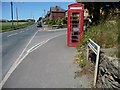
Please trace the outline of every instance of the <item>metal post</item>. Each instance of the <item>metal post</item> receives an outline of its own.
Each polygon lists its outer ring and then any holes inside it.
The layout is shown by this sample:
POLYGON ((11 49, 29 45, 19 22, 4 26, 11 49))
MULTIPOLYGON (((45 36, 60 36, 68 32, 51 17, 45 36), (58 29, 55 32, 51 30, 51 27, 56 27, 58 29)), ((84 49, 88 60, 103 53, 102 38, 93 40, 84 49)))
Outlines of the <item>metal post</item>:
POLYGON ((11 12, 12 24, 12 29, 13 27, 13 3, 11 1, 11 12))

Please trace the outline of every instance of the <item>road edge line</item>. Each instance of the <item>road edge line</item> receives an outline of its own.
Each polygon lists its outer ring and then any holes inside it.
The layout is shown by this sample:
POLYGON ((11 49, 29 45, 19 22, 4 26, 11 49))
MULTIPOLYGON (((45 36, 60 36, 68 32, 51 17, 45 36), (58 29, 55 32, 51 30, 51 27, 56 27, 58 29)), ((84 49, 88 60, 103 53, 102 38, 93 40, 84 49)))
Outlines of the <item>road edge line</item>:
POLYGON ((11 74, 12 71, 13 73, 14 69, 15 68, 13 68, 18 61, 19 61, 26 49, 34 38, 38 32, 38 29, 29 41, 27 45, 25 47, 20 55, 12 65, 10 69, 9 69, 7 73, 4 77, 0 83, 0 90, 1 90, 3 86, 11 74))

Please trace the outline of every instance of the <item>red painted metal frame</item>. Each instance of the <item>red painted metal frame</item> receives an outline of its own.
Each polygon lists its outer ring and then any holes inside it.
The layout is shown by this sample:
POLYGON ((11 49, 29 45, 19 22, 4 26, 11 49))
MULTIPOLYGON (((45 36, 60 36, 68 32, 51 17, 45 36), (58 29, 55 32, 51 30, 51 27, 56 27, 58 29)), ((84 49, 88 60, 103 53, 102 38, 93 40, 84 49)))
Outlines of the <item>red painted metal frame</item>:
POLYGON ((67 24, 68 22, 67 26, 68 24, 67 29, 67 46, 76 47, 81 40, 82 42, 82 38, 84 23, 84 5, 85 4, 76 3, 68 5, 68 19, 67 24), (73 42, 72 44, 71 41, 71 30, 72 32, 71 27, 70 21, 71 17, 70 19, 71 15, 70 17, 71 13, 73 13, 73 12, 77 13, 81 13, 81 18, 79 18, 80 26, 80 30, 79 28, 80 32, 80 34, 79 32, 80 37, 77 43, 73 42), (69 9, 72 7, 82 7, 82 9, 69 9))

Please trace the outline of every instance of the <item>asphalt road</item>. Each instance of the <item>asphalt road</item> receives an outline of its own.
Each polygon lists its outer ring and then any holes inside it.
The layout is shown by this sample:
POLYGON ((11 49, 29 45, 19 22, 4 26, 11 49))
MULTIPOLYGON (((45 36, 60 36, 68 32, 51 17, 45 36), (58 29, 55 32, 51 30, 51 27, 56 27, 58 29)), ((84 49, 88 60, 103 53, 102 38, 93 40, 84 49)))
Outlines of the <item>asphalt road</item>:
MULTIPOLYGON (((74 79, 76 70, 78 70, 78 68, 74 62, 74 58, 76 51, 76 49, 72 47, 68 47, 66 44, 66 35, 62 32, 66 32, 65 31, 61 31, 61 33, 62 34, 60 34, 55 37, 50 39, 44 44, 43 44, 33 51, 27 55, 11 75, 6 82, 3 87, 4 88, 82 88, 89 87, 89 83, 86 78, 87 77, 83 77, 80 79, 74 79)), ((60 33, 60 32, 50 32, 56 34, 60 33)), ((38 35, 40 33, 39 31, 38 35)))
POLYGON ((4 76, 7 72, 13 63, 17 58, 17 56, 18 58, 20 54, 28 42, 37 30, 36 25, 36 24, 33 25, 26 28, 12 31, 8 32, 2 33, 2 74, 3 78, 4 76))
POLYGON ((36 27, 36 25, 34 25, 28 28, 10 32, 8 33, 4 33, 3 36, 3 74, 5 75, 6 73, 9 69, 13 71, 9 77, 4 80, 6 80, 4 85, 3 88, 81 88, 90 87, 90 85, 86 77, 84 77, 80 79, 74 79, 75 73, 79 68, 73 63, 75 52, 76 54, 76 49, 71 47, 68 47, 66 43, 66 29, 57 30, 53 31, 49 30, 43 30, 39 28, 36 27), (15 67, 14 67, 11 69, 10 67, 21 54, 24 51, 23 55, 17 63, 15 63, 15 67), (33 37, 34 35, 34 39, 33 37), (31 39, 32 37, 32 41, 31 39), (27 48, 26 46, 27 44, 27 48))
POLYGON ((2 66, 2 72, 1 74, 0 72, 0 77, 1 75, 3 79, 4 78, 6 74, 7 74, 9 70, 15 62, 16 60, 21 58, 25 56, 24 55, 27 51, 28 50, 33 47, 37 44, 46 40, 50 38, 55 36, 55 35, 63 33, 64 35, 65 31, 58 31, 56 32, 47 30, 49 31, 46 31, 39 28, 37 28, 37 24, 35 24, 26 28, 12 31, 8 32, 2 33, 2 44, 0 44, 2 48, 2 50, 0 50, 2 52, 0 52, 1 54, 0 55, 2 55, 2 65, 1 64, 0 67, 2 66))
POLYGON ((48 88, 53 87, 57 88, 62 87, 73 87, 74 85, 74 74, 73 61, 75 53, 75 49, 74 48, 70 48, 66 46, 66 39, 65 34, 64 36, 60 36, 53 39, 49 41, 48 42, 37 49, 29 54, 21 63, 13 73, 7 81, 4 87, 7 88, 48 88))

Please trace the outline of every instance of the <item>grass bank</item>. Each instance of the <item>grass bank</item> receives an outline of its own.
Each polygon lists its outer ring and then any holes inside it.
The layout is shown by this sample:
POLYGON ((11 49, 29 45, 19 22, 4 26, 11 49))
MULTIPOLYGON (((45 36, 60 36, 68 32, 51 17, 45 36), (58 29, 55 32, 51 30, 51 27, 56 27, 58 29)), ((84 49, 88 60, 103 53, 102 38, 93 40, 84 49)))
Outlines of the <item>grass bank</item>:
MULTIPOLYGON (((119 48, 119 43, 118 43, 120 39, 119 36, 120 36, 119 29, 120 23, 120 19, 117 17, 113 17, 115 18, 106 21, 102 21, 97 25, 93 24, 90 28, 89 27, 85 33, 84 31, 82 42, 81 41, 77 47, 77 50, 78 52, 81 51, 81 47, 83 46, 85 47, 87 46, 87 42, 90 37, 93 41, 94 41, 99 45, 100 45, 101 48, 106 48, 104 49, 109 48, 119 48)), ((118 55, 117 56, 118 58, 118 55)))
MULTIPOLYGON (((95 64, 94 60, 91 59, 95 59, 91 57, 92 55, 91 53, 88 61, 87 58, 87 46, 89 38, 96 42, 96 43, 101 46, 100 47, 104 49, 108 52, 108 56, 120 58, 120 18, 118 17, 113 17, 112 19, 104 21, 100 21, 100 23, 98 25, 94 24, 87 29, 88 30, 83 33, 83 37, 82 42, 80 42, 76 48, 77 48, 77 53, 75 57, 75 63, 77 63, 81 68, 80 70, 76 72, 77 74, 76 78, 77 77, 81 77, 83 75, 87 75, 87 78, 93 82, 92 80, 93 80, 95 64)), ((107 52, 103 53, 106 54, 106 53, 107 52)), ((92 83, 91 84, 93 87, 92 83)))
POLYGON ((79 73, 90 74, 90 73, 93 74, 94 70, 90 68, 94 67, 94 65, 92 65, 88 62, 91 61, 86 59, 87 51, 86 52, 87 47, 87 43, 89 39, 89 38, 96 42, 99 46, 100 45, 101 48, 107 50, 109 56, 114 57, 120 58, 120 29, 119 31, 120 27, 120 18, 118 17, 113 17, 112 19, 104 21, 99 21, 101 22, 97 25, 93 24, 92 26, 87 29, 88 30, 84 32, 82 42, 79 43, 77 47, 77 54, 75 58, 75 62, 78 63, 81 68, 83 68, 81 72, 79 73))
POLYGON ((2 30, 1 28, 0 32, 5 32, 14 30, 27 27, 35 23, 33 22, 35 21, 32 21, 28 22, 18 22, 18 25, 17 22, 13 22, 13 26, 12 28, 12 23, 10 22, 0 22, 1 27, 2 25, 2 30))

